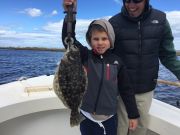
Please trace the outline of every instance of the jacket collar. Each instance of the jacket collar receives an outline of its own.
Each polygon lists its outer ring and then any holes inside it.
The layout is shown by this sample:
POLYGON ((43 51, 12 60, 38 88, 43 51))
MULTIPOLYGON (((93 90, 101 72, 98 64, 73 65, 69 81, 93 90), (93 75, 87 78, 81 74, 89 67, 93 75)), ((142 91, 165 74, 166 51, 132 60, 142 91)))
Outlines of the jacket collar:
POLYGON ((97 56, 95 57, 100 57, 101 56, 105 57, 112 53, 112 49, 108 49, 104 54, 99 54, 94 50, 92 50, 93 55, 97 56))

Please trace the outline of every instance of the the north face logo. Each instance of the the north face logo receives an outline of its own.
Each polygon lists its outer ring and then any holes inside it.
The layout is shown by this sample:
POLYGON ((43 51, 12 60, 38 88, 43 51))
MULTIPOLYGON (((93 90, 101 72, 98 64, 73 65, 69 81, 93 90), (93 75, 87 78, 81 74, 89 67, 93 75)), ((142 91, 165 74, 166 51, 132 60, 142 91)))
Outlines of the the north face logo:
POLYGON ((115 65, 118 65, 119 63, 116 59, 114 62, 115 65))
POLYGON ((151 23, 156 24, 160 23, 159 22, 158 20, 152 20, 151 23))

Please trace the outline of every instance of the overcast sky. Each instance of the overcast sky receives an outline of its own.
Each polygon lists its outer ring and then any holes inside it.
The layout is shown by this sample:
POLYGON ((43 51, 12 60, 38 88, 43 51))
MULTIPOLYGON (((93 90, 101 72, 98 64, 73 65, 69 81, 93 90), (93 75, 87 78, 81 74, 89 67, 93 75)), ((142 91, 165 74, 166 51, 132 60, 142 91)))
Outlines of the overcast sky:
MULTIPOLYGON (((29 1, 23 0, 1 0, 0 9, 0 46, 26 47, 39 47, 58 48, 62 48, 61 33, 63 18, 64 16, 62 6, 62 0, 27 0, 29 1)), ((95 19, 102 18, 108 18, 115 14, 119 12, 122 5, 121 0, 78 0, 77 21, 76 29, 77 37, 82 43, 86 45, 85 38, 85 33, 90 22, 95 19)), ((151 5, 155 8, 157 8, 165 12, 172 28, 173 33, 174 37, 175 48, 180 51, 180 8, 178 0, 150 0, 151 5)))

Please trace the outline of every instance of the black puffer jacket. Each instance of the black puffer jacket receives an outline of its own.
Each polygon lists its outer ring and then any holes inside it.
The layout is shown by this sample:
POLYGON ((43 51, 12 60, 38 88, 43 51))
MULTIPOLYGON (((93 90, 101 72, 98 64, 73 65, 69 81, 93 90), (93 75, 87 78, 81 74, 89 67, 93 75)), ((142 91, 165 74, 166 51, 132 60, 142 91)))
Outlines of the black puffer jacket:
POLYGON ((127 67, 128 73, 136 93, 144 93, 150 91, 154 89, 156 85, 155 78, 156 80, 158 76, 159 64, 159 57, 163 64, 169 68, 174 73, 180 78, 180 62, 177 61, 173 43, 173 37, 165 13, 155 9, 152 9, 151 6, 147 6, 143 14, 137 18, 133 18, 128 15, 126 9, 122 8, 122 12, 114 16, 109 20, 114 28, 116 37, 115 44, 114 53, 121 57, 123 61, 127 67))
MULTIPOLYGON (((75 36, 75 32, 74 32, 73 37, 75 41, 74 45, 75 44, 80 50, 80 52, 83 64, 85 67, 87 71, 88 79, 88 87, 83 98, 82 104, 81 108, 85 111, 89 112, 90 113, 94 113, 104 115, 109 115, 116 114, 117 110, 117 98, 119 94, 121 95, 126 107, 128 113, 128 117, 131 118, 135 118, 139 117, 139 114, 136 105, 134 94, 134 92, 130 86, 129 79, 126 70, 119 57, 114 54, 109 50, 105 53, 103 55, 99 55, 92 51, 93 50, 88 50, 88 48, 83 46, 76 40, 75 36)), ((63 42, 67 34, 67 26, 66 22, 64 22, 62 34, 62 38, 63 42)), ((75 23, 74 21, 73 28, 73 32, 75 27, 75 23)))

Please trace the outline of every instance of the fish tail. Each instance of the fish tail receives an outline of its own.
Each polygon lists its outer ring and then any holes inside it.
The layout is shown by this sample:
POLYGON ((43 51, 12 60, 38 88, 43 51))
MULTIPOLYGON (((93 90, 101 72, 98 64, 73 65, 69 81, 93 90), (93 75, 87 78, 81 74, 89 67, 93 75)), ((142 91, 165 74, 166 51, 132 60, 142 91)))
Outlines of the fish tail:
POLYGON ((70 123, 71 127, 76 126, 80 124, 80 114, 78 110, 72 110, 71 112, 70 119, 70 123))

